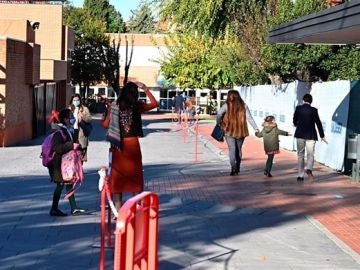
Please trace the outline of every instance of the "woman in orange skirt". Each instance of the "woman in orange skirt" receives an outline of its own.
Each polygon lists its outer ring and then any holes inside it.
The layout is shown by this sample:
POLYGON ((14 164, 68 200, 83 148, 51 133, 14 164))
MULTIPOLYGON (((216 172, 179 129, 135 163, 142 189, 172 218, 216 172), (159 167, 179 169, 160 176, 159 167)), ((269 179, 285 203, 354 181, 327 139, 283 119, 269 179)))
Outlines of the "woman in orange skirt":
POLYGON ((115 140, 110 140, 111 144, 112 160, 111 165, 110 182, 111 190, 114 195, 114 198, 117 209, 120 208, 122 201, 122 193, 127 192, 138 193, 144 190, 144 186, 142 157, 141 150, 138 138, 143 136, 141 114, 146 111, 156 108, 158 104, 154 97, 146 86, 143 83, 137 82, 138 83, 128 82, 123 88, 117 101, 111 107, 102 123, 103 127, 107 128, 114 133, 119 133, 115 140), (139 94, 138 88, 141 88, 149 99, 151 103, 143 103, 138 100, 139 94))

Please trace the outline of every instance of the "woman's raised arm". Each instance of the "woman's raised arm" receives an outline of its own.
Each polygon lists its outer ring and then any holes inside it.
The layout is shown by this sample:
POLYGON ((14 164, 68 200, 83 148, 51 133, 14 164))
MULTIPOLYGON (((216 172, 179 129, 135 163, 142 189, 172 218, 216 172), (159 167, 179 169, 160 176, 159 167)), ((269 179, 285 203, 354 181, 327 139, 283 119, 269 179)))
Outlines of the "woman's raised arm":
POLYGON ((158 103, 155 98, 150 91, 146 86, 146 85, 140 82, 136 82, 139 88, 143 89, 146 96, 149 98, 150 102, 148 103, 144 103, 140 104, 140 109, 141 113, 148 111, 157 107, 158 107, 158 103))

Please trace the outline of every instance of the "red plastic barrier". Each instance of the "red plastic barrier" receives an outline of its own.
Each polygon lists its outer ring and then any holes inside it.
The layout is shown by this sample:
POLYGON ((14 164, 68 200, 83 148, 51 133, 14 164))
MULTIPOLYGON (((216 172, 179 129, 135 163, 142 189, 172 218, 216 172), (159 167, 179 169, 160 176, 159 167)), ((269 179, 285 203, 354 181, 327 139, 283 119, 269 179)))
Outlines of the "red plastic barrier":
POLYGON ((99 188, 101 191, 101 204, 100 227, 100 251, 99 270, 105 270, 105 248, 113 248, 111 236, 112 227, 111 222, 111 208, 109 202, 112 201, 111 197, 111 193, 108 181, 108 177, 105 173, 107 168, 104 167, 100 169, 99 174, 102 172, 104 173, 99 177, 103 177, 103 182, 101 188, 99 183, 99 188), (107 220, 105 219, 107 214, 107 220))
POLYGON ((126 201, 124 205, 120 208, 116 225, 115 236, 114 270, 158 270, 158 232, 159 202, 158 197, 156 194, 149 192, 142 192, 142 193, 126 201))

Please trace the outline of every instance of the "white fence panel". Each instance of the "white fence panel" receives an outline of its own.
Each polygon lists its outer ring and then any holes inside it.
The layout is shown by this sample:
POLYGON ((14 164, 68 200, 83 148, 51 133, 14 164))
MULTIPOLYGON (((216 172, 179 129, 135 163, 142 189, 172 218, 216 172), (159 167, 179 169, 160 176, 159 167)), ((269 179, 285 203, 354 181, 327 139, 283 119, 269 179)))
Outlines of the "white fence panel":
POLYGON ((349 107, 350 81, 332 81, 334 82, 313 83, 310 94, 311 93, 313 97, 313 106, 318 108, 319 115, 323 125, 325 136, 329 143, 327 144, 318 142, 316 145, 315 156, 315 160, 335 169, 339 170, 343 169, 345 150, 346 136, 349 107))
MULTIPOLYGON (((295 82, 276 87, 269 85, 262 85, 247 87, 240 86, 233 88, 239 91, 241 96, 248 105, 255 120, 260 129, 264 119, 268 115, 274 115, 277 121, 279 128, 294 134, 295 128, 292 121, 294 111, 297 105, 301 104, 303 95, 310 92, 313 97, 313 106, 318 108, 320 118, 323 124, 325 135, 330 144, 316 143, 315 160, 337 170, 343 170, 346 138, 346 130, 349 108, 350 81, 334 81, 311 84, 302 82, 295 82)), ((280 147, 290 150, 296 150, 296 140, 292 137, 280 136, 280 147)))
MULTIPOLYGON (((267 115, 272 115, 276 118, 279 128, 293 134, 295 129, 292 123, 293 112, 296 105, 296 94, 297 82, 287 84, 283 84, 280 89, 270 85, 261 85, 249 87, 236 87, 235 89, 239 91, 241 96, 249 107, 254 118, 260 130, 264 119, 267 115)), ((280 147, 290 150, 295 150, 295 146, 293 137, 281 136, 280 139, 280 147)))

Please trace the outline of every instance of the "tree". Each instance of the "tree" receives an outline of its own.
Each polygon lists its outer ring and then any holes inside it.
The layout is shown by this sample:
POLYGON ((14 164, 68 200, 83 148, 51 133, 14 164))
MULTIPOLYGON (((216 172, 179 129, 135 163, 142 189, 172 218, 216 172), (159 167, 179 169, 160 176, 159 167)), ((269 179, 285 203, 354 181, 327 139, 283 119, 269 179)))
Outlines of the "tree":
POLYGON ((131 40, 131 48, 129 53, 129 43, 126 35, 125 37, 126 48, 125 55, 125 65, 124 70, 125 72, 123 84, 124 86, 128 81, 128 76, 130 67, 132 60, 133 55, 134 39, 132 36, 131 40))
MULTIPOLYGON (((87 88, 91 85, 104 81, 110 85, 118 95, 120 90, 120 53, 119 55, 120 41, 116 43, 115 39, 110 40, 109 35, 106 35, 106 22, 98 19, 91 15, 89 9, 83 8, 77 8, 69 7, 64 18, 64 22, 74 28, 75 32, 75 46, 72 58, 72 83, 80 85, 80 93, 84 98, 87 88)), ((128 71, 130 67, 133 49, 131 47, 131 53, 125 64, 125 78, 127 79, 128 71)), ((128 43, 126 40, 126 46, 128 49, 128 43)))
POLYGON ((110 33, 123 33, 127 32, 126 25, 124 21, 120 12, 116 11, 115 7, 113 5, 109 5, 109 20, 107 24, 107 32, 110 33))
MULTIPOLYGON (((281 80, 287 82, 296 80, 307 81, 311 82, 321 80, 326 81, 329 76, 329 70, 326 69, 322 63, 336 51, 335 46, 306 45, 302 44, 295 45, 271 44, 264 43, 262 46, 262 57, 266 72, 274 76, 279 76, 281 80)), ((298 1, 294 3, 289 0, 281 0, 275 16, 269 18, 268 29, 281 23, 289 21, 316 11, 322 10, 324 7, 324 0, 308 0, 298 1)))
POLYGON ((113 5, 110 5, 108 0, 85 0, 83 6, 84 9, 88 10, 89 14, 94 18, 99 20, 105 22, 106 26, 106 32, 112 33, 117 32, 126 32, 126 26, 120 13, 115 9, 113 5))
POLYGON ((226 30, 231 23, 233 15, 238 11, 240 6, 246 5, 245 1, 237 0, 216 0, 212 1, 204 0, 185 0, 181 1, 173 0, 160 0, 161 16, 162 20, 169 20, 176 24, 178 30, 182 31, 193 30, 197 31, 199 33, 213 37, 218 37, 225 34, 226 30))
POLYGON ((119 52, 120 46, 120 41, 116 42, 114 37, 112 40, 112 44, 111 45, 107 47, 103 47, 103 51, 104 71, 104 79, 113 89, 117 95, 119 95, 120 89, 120 62, 119 64, 120 56, 119 52))
POLYGON ((101 81, 103 77, 103 47, 109 43, 108 38, 104 35, 106 27, 104 22, 94 19, 86 9, 78 8, 70 8, 65 18, 64 17, 65 24, 72 26, 75 32, 75 48, 72 56, 71 71, 71 79, 74 84, 80 84, 80 93, 83 98, 87 89, 91 85, 101 81))
POLYGON ((132 15, 129 21, 128 26, 130 32, 135 33, 153 33, 155 30, 155 25, 156 23, 153 15, 150 6, 145 3, 147 2, 141 2, 138 8, 134 11, 132 11, 132 15))
POLYGON ((191 0, 178 1, 174 0, 161 0, 162 19, 170 19, 178 32, 183 33, 193 32, 210 37, 215 40, 230 37, 241 47, 242 54, 240 67, 245 68, 238 75, 243 83, 248 84, 254 82, 253 78, 248 76, 249 70, 260 76, 259 81, 264 81, 263 74, 273 81, 273 78, 279 78, 279 82, 284 81, 301 80, 308 81, 325 80, 332 77, 333 69, 339 70, 339 67, 345 68, 339 60, 351 55, 356 56, 345 62, 354 74, 357 70, 358 50, 354 47, 350 50, 340 50, 338 46, 320 46, 288 45, 266 44, 266 38, 271 27, 320 10, 325 8, 325 0, 304 0, 300 1, 282 0, 249 0, 245 1, 233 0, 217 0, 213 1, 201 0, 197 1, 191 0), (338 66, 333 66, 336 62, 338 66))
POLYGON ((332 49, 337 51, 331 55, 321 63, 321 67, 328 71, 328 79, 331 80, 343 79, 344 80, 360 80, 360 48, 353 45, 349 46, 336 46, 332 49))
POLYGON ((221 75, 228 74, 229 80, 225 80, 219 84, 227 85, 225 82, 248 84, 267 81, 266 75, 261 60, 261 46, 266 35, 266 17, 267 7, 265 1, 251 0, 248 1, 220 0, 210 2, 203 0, 194 2, 190 0, 178 1, 162 1, 162 19, 171 19, 176 26, 177 31, 181 33, 192 32, 205 37, 209 37, 219 44, 218 50, 212 49, 212 58, 216 64, 208 66, 215 68, 211 72, 215 74, 219 71, 219 64, 221 61, 221 75), (232 63, 231 66, 227 63, 232 63))
POLYGON ((193 34, 184 34, 180 35, 173 35, 166 39, 166 44, 169 50, 169 55, 159 61, 161 66, 161 72, 167 80, 174 82, 178 86, 182 88, 206 88, 215 89, 231 87, 235 84, 241 83, 245 79, 254 83, 261 82, 264 77, 260 75, 258 71, 254 70, 251 66, 244 58, 243 53, 232 40, 226 39, 213 39, 209 37, 200 36, 193 34), (239 71, 241 71, 247 76, 239 76, 239 71))

